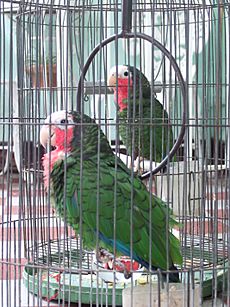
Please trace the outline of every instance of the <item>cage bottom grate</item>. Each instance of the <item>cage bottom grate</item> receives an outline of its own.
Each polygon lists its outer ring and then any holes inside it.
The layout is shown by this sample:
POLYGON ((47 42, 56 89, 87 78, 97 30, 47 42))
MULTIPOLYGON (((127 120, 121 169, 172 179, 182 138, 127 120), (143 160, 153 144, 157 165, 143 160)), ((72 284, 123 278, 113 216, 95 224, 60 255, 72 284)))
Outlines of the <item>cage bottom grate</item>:
MULTIPOLYGON (((82 303, 89 304, 95 304, 100 295, 100 300, 109 305, 112 304, 113 296, 113 284, 104 281, 96 275, 95 267, 92 266, 94 253, 79 249, 81 248, 80 240, 73 237, 63 239, 55 240, 48 242, 41 243, 30 248, 31 259, 25 267, 23 276, 25 284, 29 291, 40 296, 48 298, 52 298, 74 302, 81 300, 82 303)), ((202 293, 204 298, 212 295, 213 277, 214 267, 217 272, 217 289, 221 291, 228 274, 227 249, 222 239, 217 240, 215 247, 211 238, 206 238, 201 242, 199 236, 192 236, 186 235, 186 245, 182 243, 182 250, 184 261, 184 266, 181 271, 194 272, 194 279, 195 283, 200 283, 202 274, 202 293), (202 267, 201 263, 202 258, 202 267)), ((122 291, 125 286, 129 286, 130 281, 128 279, 126 285, 122 282, 117 282, 115 286, 116 300, 116 305, 122 305, 122 291)), ((139 272, 141 278, 143 272, 139 272)), ((104 268, 99 268, 98 272, 104 268)))

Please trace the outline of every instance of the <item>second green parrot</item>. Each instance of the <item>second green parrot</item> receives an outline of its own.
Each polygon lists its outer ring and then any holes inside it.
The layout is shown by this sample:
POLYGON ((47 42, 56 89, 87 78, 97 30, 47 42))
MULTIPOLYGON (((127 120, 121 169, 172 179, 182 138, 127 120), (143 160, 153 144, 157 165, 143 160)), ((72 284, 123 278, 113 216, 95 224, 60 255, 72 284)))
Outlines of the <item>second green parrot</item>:
POLYGON ((168 154, 173 145, 173 135, 172 128, 169 122, 168 114, 161 103, 153 96, 151 104, 151 87, 149 82, 143 73, 139 70, 131 66, 123 65, 119 65, 113 67, 110 71, 108 78, 108 86, 114 90, 114 100, 118 108, 118 116, 120 124, 119 128, 119 132, 122 140, 127 149, 128 154, 131 156, 133 151, 135 160, 139 156, 140 158, 150 160, 151 157, 152 161, 159 162, 168 154), (150 152, 152 149, 152 158, 150 152))

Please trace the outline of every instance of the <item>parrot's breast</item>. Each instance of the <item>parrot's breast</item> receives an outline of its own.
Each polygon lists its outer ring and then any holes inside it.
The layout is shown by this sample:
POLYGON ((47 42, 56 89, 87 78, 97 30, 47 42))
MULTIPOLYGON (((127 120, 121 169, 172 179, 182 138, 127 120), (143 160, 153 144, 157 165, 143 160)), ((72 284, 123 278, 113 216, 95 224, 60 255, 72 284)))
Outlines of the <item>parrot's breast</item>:
POLYGON ((61 159, 63 160, 63 153, 65 156, 65 153, 64 152, 57 149, 45 154, 44 153, 43 159, 44 177, 44 183, 46 188, 48 188, 49 184, 49 180, 50 174, 52 171, 54 164, 61 159))
POLYGON ((118 80, 118 84, 117 91, 117 93, 115 88, 114 90, 114 97, 115 103, 117 98, 118 98, 117 105, 118 103, 119 108, 119 112, 121 112, 125 109, 127 109, 127 102, 129 94, 129 89, 130 91, 132 86, 132 82, 130 79, 130 85, 128 79, 121 79, 123 80, 118 80))

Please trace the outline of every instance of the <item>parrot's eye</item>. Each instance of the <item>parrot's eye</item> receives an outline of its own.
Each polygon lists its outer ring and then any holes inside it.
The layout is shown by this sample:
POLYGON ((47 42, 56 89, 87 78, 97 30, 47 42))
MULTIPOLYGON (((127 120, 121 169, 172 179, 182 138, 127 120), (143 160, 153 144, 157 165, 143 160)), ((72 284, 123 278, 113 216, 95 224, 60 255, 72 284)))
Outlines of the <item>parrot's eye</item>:
POLYGON ((129 73, 127 72, 129 71, 125 71, 124 74, 125 77, 127 77, 129 73))
POLYGON ((67 125, 69 121, 67 119, 63 119, 59 122, 62 124, 67 123, 67 125))
POLYGON ((73 118, 67 117, 69 118, 62 118, 58 119, 57 123, 56 121, 57 125, 59 125, 59 129, 64 130, 67 128, 67 129, 71 128, 73 123, 74 123, 72 119, 73 118), (63 125, 64 124, 66 125, 63 125))

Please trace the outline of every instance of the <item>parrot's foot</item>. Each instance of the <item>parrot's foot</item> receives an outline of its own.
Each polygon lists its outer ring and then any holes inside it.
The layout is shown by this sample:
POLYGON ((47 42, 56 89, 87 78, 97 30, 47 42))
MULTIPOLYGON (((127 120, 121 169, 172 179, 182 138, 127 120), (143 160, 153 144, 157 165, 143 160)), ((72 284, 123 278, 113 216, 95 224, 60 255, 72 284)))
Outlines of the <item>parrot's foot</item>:
POLYGON ((115 269, 116 271, 123 272, 125 279, 129 279, 132 275, 132 273, 126 268, 125 264, 118 259, 114 259, 116 260, 111 260, 107 263, 106 268, 111 270, 115 269))
POLYGON ((134 173, 139 174, 137 175, 142 175, 144 171, 144 168, 142 167, 143 165, 144 157, 139 156, 134 160, 133 164, 131 161, 128 167, 131 169, 133 168, 134 173))
POLYGON ((125 270, 124 272, 124 276, 126 280, 127 279, 131 278, 132 274, 131 272, 125 270))
POLYGON ((98 262, 104 263, 108 263, 115 258, 114 257, 111 253, 110 253, 104 249, 103 248, 99 248, 96 252, 96 257, 98 262))
POLYGON ((106 268, 111 270, 116 269, 119 267, 119 271, 122 272, 123 272, 125 278, 128 279, 132 276, 132 273, 128 270, 127 269, 124 263, 114 257, 114 255, 110 253, 106 250, 102 248, 101 248, 97 251, 96 256, 97 254, 97 259, 98 261, 103 263, 106 264, 106 268))
POLYGON ((142 175, 144 171, 143 163, 144 159, 144 157, 139 156, 135 159, 133 167, 134 168, 134 172, 140 175, 142 175))

